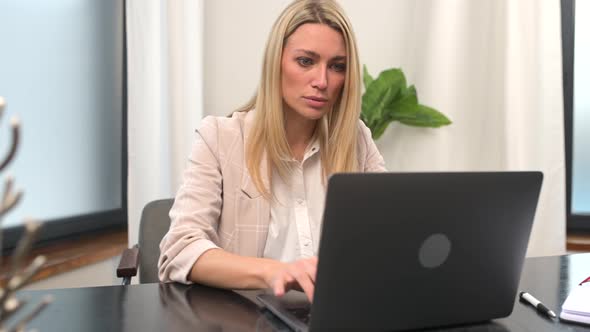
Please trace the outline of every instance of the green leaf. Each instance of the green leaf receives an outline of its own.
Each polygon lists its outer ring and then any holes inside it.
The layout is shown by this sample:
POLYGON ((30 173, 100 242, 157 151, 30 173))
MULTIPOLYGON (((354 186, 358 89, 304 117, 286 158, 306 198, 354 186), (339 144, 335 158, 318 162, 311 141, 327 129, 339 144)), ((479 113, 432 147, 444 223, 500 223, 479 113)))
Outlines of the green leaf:
POLYGON ((398 102, 405 102, 414 104, 418 104, 417 92, 414 85, 412 85, 405 89, 403 90, 400 95, 398 102))
POLYGON ((371 131, 372 133, 372 138, 375 140, 379 139, 381 137, 388 126, 392 121, 388 121, 386 122, 382 122, 378 125, 371 131))
POLYGON ((400 97, 395 100, 384 110, 383 114, 383 118, 388 121, 392 121, 396 120, 402 114, 410 114, 417 111, 418 103, 415 87, 413 85, 406 89, 400 94, 400 97))
POLYGON ((361 120, 368 126, 372 133, 373 139, 379 139, 391 122, 398 121, 406 125, 422 127, 431 127, 435 128, 451 124, 451 121, 442 113, 434 109, 419 103, 416 89, 414 85, 406 87, 406 80, 404 74, 400 69, 394 68, 381 72, 377 78, 373 79, 364 65, 363 68, 363 83, 365 86, 365 92, 362 97, 362 105, 361 120))
POLYGON ((366 65, 363 65, 363 83, 366 90, 374 80, 372 76, 369 73, 367 69, 366 65))
POLYGON ((397 111, 393 113, 394 119, 406 125, 422 127, 432 127, 436 128, 441 126, 448 125, 452 123, 445 115, 438 111, 427 106, 418 104, 411 111, 411 107, 401 108, 397 111))
POLYGON ((377 79, 373 80, 367 88, 362 97, 362 112, 365 118, 367 126, 372 129, 383 120, 384 110, 397 98, 401 91, 406 90, 406 82, 402 70, 394 68, 381 72, 377 79))
POLYGON ((391 122, 396 121, 399 116, 396 114, 411 114, 416 111, 417 107, 418 107, 416 95, 416 91, 414 86, 410 86, 399 94, 399 97, 394 100, 388 107, 384 109, 381 120, 370 127, 372 131, 372 136, 374 140, 380 138, 391 122))

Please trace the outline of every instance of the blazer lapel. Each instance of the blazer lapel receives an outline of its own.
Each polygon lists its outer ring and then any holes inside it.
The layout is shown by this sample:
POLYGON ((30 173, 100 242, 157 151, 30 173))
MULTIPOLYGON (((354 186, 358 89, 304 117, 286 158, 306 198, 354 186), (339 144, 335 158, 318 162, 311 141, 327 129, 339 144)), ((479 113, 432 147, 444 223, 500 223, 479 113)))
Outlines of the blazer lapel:
MULTIPOLYGON (((262 195, 255 185, 248 170, 246 163, 246 160, 244 160, 241 183, 241 190, 250 198, 254 198, 258 197, 262 195)), ((265 152, 261 161, 260 170, 263 182, 266 188, 269 188, 268 173, 268 161, 265 152)))

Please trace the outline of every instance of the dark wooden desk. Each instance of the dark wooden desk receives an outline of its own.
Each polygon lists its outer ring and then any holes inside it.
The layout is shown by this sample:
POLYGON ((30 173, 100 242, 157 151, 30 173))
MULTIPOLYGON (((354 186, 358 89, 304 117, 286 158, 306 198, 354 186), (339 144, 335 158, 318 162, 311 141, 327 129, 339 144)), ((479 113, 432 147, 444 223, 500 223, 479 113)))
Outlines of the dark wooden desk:
MULTIPOLYGON (((264 331, 281 330, 281 324, 252 300, 253 291, 240 295, 230 291, 224 291, 197 285, 191 286, 172 284, 145 284, 141 285, 100 287, 20 292, 19 297, 27 297, 35 300, 46 294, 52 294, 55 298, 53 303, 27 327, 38 329, 42 332, 55 331, 235 331, 264 331)), ((590 254, 585 254, 527 259, 521 282, 520 289, 530 292, 558 313, 570 289, 590 274, 590 254)), ((553 321, 538 314, 532 307, 523 304, 516 300, 512 315, 507 318, 496 320, 487 324, 456 327, 444 331, 590 331, 590 327, 553 321)), ((473 305, 486 305, 474 299, 473 305)))

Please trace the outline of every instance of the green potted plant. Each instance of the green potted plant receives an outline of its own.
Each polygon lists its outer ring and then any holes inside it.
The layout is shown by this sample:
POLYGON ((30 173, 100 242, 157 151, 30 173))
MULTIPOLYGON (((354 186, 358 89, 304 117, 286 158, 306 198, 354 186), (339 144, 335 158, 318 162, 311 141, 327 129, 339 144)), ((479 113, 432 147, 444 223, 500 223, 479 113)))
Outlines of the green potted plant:
POLYGON ((384 132, 390 123, 394 121, 398 121, 403 124, 411 126, 435 128, 451 124, 451 121, 442 113, 433 108, 420 104, 418 100, 416 89, 413 84, 408 87, 402 70, 397 68, 388 69, 380 73, 375 80, 369 73, 365 65, 363 67, 363 82, 365 89, 362 99, 362 106, 361 119, 371 130, 373 139, 377 140, 384 132))

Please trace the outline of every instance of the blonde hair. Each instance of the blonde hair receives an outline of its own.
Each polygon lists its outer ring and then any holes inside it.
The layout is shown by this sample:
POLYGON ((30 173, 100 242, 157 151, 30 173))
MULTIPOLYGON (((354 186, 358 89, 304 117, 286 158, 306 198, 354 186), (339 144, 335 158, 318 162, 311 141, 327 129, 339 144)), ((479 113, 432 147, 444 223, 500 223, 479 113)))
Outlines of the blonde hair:
POLYGON ((356 43, 350 22, 339 5, 334 0, 296 0, 285 9, 274 24, 269 37, 264 55, 261 80, 256 95, 245 105, 237 110, 245 112, 257 109, 254 124, 246 143, 246 163, 253 182, 261 194, 268 200, 271 196, 269 188, 265 185, 260 167, 264 153, 267 152, 268 172, 267 176, 270 181, 273 167, 277 170, 280 176, 284 178, 291 171, 289 163, 291 152, 286 136, 284 124, 283 102, 281 87, 281 61, 283 49, 288 38, 297 28, 306 23, 326 24, 341 33, 345 43, 347 58, 345 79, 339 100, 334 104, 333 109, 320 119, 316 130, 319 140, 324 179, 335 172, 355 172, 358 168, 357 147, 358 124, 361 107, 360 67, 356 43))

